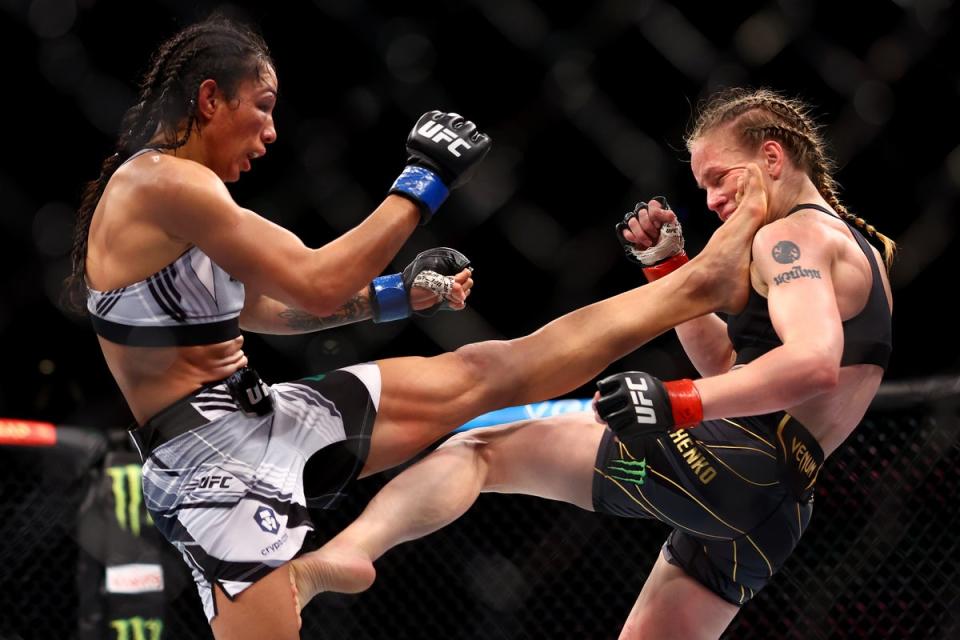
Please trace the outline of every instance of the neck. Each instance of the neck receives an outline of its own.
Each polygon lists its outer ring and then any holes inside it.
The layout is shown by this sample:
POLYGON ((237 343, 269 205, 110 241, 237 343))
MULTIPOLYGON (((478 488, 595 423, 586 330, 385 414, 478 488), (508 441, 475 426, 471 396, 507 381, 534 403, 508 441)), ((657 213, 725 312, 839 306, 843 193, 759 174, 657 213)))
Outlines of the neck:
POLYGON ((785 217, 795 205, 802 203, 814 203, 832 209, 808 177, 804 174, 799 180, 783 182, 778 190, 777 197, 772 199, 770 210, 770 221, 776 220, 785 217))
MULTIPOLYGON (((206 161, 207 157, 206 151, 203 145, 199 130, 195 125, 194 129, 186 143, 182 146, 174 149, 166 149, 164 152, 179 158, 189 159, 204 165, 207 165, 206 161)), ((175 140, 182 139, 186 133, 186 128, 182 126, 172 135, 167 135, 163 133, 159 133, 153 137, 148 145, 169 143, 175 140)))

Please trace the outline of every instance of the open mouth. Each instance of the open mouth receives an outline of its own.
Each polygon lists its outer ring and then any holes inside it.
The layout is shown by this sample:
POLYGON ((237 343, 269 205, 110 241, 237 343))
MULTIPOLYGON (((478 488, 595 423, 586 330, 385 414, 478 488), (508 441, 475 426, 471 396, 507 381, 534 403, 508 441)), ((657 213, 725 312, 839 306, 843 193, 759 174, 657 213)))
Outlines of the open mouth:
POLYGON ((258 152, 249 152, 244 159, 243 164, 242 171, 250 171, 252 167, 252 161, 258 158, 262 157, 263 154, 258 152))

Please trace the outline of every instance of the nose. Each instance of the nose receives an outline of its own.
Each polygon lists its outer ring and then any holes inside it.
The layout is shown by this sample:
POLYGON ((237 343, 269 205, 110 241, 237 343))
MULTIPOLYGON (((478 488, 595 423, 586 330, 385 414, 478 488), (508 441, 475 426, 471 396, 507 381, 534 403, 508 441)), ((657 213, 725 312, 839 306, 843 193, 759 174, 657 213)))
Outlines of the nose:
POLYGON ((276 141, 277 137, 277 133, 275 125, 272 119, 264 129, 261 135, 261 138, 264 144, 271 144, 276 141))
POLYGON ((718 189, 708 189, 707 194, 707 205, 709 209, 715 213, 719 214, 727 200, 726 196, 718 189))

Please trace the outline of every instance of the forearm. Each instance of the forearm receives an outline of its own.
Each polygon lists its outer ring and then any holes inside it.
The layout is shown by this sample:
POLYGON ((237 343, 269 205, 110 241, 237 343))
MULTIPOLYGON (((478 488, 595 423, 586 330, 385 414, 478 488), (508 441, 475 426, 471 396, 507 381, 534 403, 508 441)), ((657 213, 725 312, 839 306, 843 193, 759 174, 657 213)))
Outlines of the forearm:
POLYGON ((702 402, 704 419, 756 415, 789 409, 815 396, 833 389, 837 383, 839 372, 839 361, 819 349, 817 344, 800 344, 780 346, 744 366, 717 376, 699 379, 694 382, 702 402))
POLYGON ((719 375, 728 372, 733 365, 735 358, 735 353, 728 336, 726 323, 718 316, 714 314, 709 314, 681 324, 676 327, 677 334, 686 354, 699 372, 703 377, 719 375))
POLYGON ((378 208, 359 225, 331 242, 312 252, 307 269, 309 273, 308 281, 324 284, 321 291, 307 297, 309 301, 301 306, 309 313, 321 318, 337 316, 341 306, 350 303, 357 291, 369 284, 372 279, 383 272, 419 223, 420 215, 417 206, 407 199, 394 195, 389 195, 378 208))
POLYGON ((322 317, 303 310, 292 307, 274 299, 263 296, 249 309, 245 309, 241 317, 241 326, 245 330, 257 333, 280 335, 290 335, 314 332, 371 319, 371 311, 368 288, 363 288, 331 314, 322 317))
POLYGON ((490 149, 490 138, 478 130, 475 124, 459 115, 434 110, 423 114, 414 126, 407 139, 408 164, 390 188, 390 195, 363 223, 316 252, 312 273, 317 275, 334 273, 337 277, 325 285, 321 299, 313 301, 306 310, 321 316, 330 314, 353 295, 355 291, 383 271, 418 224, 428 222, 451 191, 466 181, 490 149))

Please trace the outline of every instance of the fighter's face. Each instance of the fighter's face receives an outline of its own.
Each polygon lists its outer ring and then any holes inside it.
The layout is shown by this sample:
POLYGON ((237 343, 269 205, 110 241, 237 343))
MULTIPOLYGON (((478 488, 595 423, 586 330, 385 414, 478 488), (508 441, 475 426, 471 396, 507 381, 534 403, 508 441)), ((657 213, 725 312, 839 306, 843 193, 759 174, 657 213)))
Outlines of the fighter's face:
POLYGON ((736 197, 738 189, 738 181, 743 172, 745 165, 752 161, 756 161, 756 154, 747 152, 727 130, 710 131, 694 141, 691 146, 691 167, 695 178, 700 188, 706 191, 707 206, 724 221, 735 211, 737 206, 736 197))
POLYGON ((241 82, 234 96, 228 99, 222 92, 218 92, 220 99, 203 131, 203 136, 208 136, 211 143, 208 147, 207 165, 226 182, 236 181, 242 172, 251 170, 251 161, 266 154, 266 146, 276 140, 277 134, 273 118, 273 110, 277 100, 278 80, 272 67, 266 66, 258 76, 241 82))

